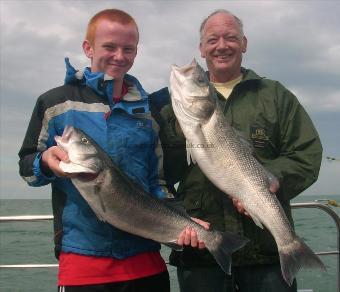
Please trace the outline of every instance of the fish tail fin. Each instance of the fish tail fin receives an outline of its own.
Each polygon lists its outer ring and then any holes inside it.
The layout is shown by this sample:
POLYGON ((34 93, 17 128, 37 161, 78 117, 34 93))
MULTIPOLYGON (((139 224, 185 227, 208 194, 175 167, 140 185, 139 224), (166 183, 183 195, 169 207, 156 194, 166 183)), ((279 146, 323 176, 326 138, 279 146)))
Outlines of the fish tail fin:
POLYGON ((296 274, 302 267, 309 268, 318 268, 323 271, 327 271, 324 265, 317 255, 299 238, 295 237, 294 241, 287 245, 279 248, 279 252, 281 267, 282 274, 284 279, 290 287, 291 286, 296 274))
POLYGON ((244 246, 249 240, 246 238, 232 233, 226 232, 215 231, 211 231, 209 238, 205 242, 206 247, 213 256, 224 272, 231 275, 231 254, 244 246))

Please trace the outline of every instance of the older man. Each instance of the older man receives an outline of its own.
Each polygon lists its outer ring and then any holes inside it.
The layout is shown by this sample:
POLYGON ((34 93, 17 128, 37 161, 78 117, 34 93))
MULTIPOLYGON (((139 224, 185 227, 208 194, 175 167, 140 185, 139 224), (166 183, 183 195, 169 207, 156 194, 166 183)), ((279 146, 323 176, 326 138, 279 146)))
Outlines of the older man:
MULTIPOLYGON (((276 184, 271 184, 270 189, 278 198, 291 222, 292 218, 289 202, 317 179, 321 161, 322 147, 317 133, 309 117, 294 95, 278 82, 258 76, 254 71, 241 67, 242 57, 247 50, 247 39, 244 34, 241 20, 227 10, 217 10, 208 16, 203 22, 200 28, 200 54, 206 61, 210 82, 214 85, 219 99, 224 105, 225 118, 239 131, 252 142, 257 158, 278 180, 280 187, 276 184)), ((227 277, 206 250, 195 250, 189 247, 180 252, 174 250, 170 257, 170 263, 176 266, 181 292, 232 291, 257 291, 296 291, 296 280, 290 288, 282 277, 277 247, 273 238, 269 231, 260 229, 248 216, 240 202, 229 199, 206 178, 197 165, 186 165, 185 142, 171 107, 167 106, 162 109, 162 124, 161 139, 165 149, 166 177, 172 184, 179 181, 178 195, 182 200, 187 211, 190 215, 209 222, 216 229, 231 231, 243 235, 251 240, 245 247, 233 255, 232 275, 227 277)), ((163 89, 152 94, 152 98, 168 98, 167 90, 163 89)))

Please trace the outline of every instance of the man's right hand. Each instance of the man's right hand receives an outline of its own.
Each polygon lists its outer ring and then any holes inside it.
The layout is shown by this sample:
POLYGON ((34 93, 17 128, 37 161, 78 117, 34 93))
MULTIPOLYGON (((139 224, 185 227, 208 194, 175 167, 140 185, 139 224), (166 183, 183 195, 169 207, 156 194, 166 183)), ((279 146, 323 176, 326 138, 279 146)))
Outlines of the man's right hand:
POLYGON ((63 177, 72 177, 72 175, 61 170, 59 166, 60 161, 67 163, 69 162, 69 158, 66 152, 59 147, 57 146, 52 146, 42 153, 41 163, 42 171, 45 173, 49 173, 47 172, 52 171, 56 176, 63 177))
MULTIPOLYGON (((231 196, 228 197, 232 200, 234 206, 240 214, 242 214, 246 216, 250 217, 240 200, 237 199, 231 196)), ((280 186, 278 180, 275 179, 270 182, 269 191, 274 194, 277 192, 280 186)))

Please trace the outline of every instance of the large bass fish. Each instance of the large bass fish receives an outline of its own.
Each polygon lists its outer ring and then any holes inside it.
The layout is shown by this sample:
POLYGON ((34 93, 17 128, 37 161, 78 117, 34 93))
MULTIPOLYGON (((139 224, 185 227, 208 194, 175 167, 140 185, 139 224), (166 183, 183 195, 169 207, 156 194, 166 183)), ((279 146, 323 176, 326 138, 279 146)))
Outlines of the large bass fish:
POLYGON ((203 240, 207 248, 225 272, 230 273, 231 253, 244 246, 249 240, 235 235, 214 230, 207 230, 195 222, 186 214, 147 193, 117 168, 106 152, 81 130, 67 126, 64 131, 62 136, 55 136, 56 144, 68 153, 70 163, 60 162, 61 169, 69 173, 75 172, 80 174, 72 178, 72 182, 93 210, 100 220, 104 221, 124 231, 171 246, 175 246, 177 238, 185 227, 193 227, 197 232, 199 240, 203 240))
POLYGON ((302 267, 318 267, 325 270, 323 263, 313 252, 295 233, 282 208, 276 196, 269 191, 270 182, 274 179, 253 156, 251 148, 245 144, 240 135, 230 126, 225 117, 215 92, 210 84, 204 71, 195 60, 191 64, 181 67, 173 66, 170 78, 170 87, 172 106, 178 121, 187 141, 188 162, 192 161, 198 164, 203 173, 223 192, 239 200, 243 205, 246 211, 260 228, 264 226, 272 233, 277 245, 280 259, 282 275, 286 282, 291 285, 298 270, 302 267))

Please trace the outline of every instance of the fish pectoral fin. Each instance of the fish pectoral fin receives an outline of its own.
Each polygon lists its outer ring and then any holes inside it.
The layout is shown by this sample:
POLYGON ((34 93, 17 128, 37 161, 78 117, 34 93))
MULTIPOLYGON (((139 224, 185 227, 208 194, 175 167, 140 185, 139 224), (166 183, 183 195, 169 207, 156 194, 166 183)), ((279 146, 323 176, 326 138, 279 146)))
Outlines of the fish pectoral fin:
POLYGON ((196 159, 195 159, 193 154, 192 151, 192 147, 191 147, 189 142, 186 139, 186 145, 187 161, 188 165, 190 165, 192 161, 193 164, 196 164, 196 159))
POLYGON ((247 210, 246 210, 249 215, 252 219, 256 225, 262 229, 264 229, 264 227, 262 223, 261 222, 260 218, 259 218, 255 215, 247 210))
POLYGON ((183 246, 177 244, 176 241, 172 241, 172 242, 161 243, 163 244, 174 250, 178 251, 182 251, 183 250, 183 246))
POLYGON ((105 177, 99 177, 96 184, 94 187, 94 193, 99 199, 99 205, 101 209, 102 212, 100 213, 105 213, 106 211, 106 209, 104 201, 102 188, 105 184, 105 180, 103 178, 105 177))
POLYGON ((98 193, 99 199, 99 204, 91 204, 89 201, 89 204, 91 208, 99 220, 103 222, 107 222, 104 217, 103 215, 105 212, 105 208, 104 203, 101 196, 98 193))

